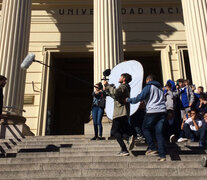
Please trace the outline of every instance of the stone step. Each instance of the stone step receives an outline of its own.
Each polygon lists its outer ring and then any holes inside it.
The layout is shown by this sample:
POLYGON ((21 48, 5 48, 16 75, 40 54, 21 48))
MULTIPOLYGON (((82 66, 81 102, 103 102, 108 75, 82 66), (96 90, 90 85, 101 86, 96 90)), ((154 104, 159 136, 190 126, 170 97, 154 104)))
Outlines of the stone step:
MULTIPOLYGON (((30 151, 34 150, 34 152, 39 149, 40 150, 45 150, 45 151, 54 149, 55 150, 59 150, 59 148, 62 152, 73 151, 93 151, 93 152, 97 150, 98 151, 113 151, 115 152, 120 151, 120 147, 118 145, 114 146, 107 145, 103 146, 91 146, 85 145, 87 146, 71 145, 73 146, 67 145, 63 146, 59 145, 45 145, 31 146, 27 145, 25 146, 17 146, 12 149, 13 150, 28 151, 26 150, 30 151)), ((186 151, 198 153, 203 153, 207 152, 207 150, 205 150, 199 147, 193 147, 195 148, 189 147, 174 147, 168 148, 167 146, 167 152, 171 152, 173 151, 177 152, 186 151)), ((136 147, 136 145, 133 150, 136 151, 146 151, 147 147, 148 146, 140 146, 136 147)))
POLYGON ((69 140, 71 139, 67 140, 59 140, 53 139, 55 140, 47 141, 24 141, 17 143, 20 144, 33 144, 35 145, 40 144, 59 143, 57 144, 66 143, 81 144, 107 144, 105 143, 110 144, 117 144, 117 141, 107 140, 92 141, 90 140, 69 140))
MULTIPOLYGON (((54 144, 80 144, 86 145, 84 144, 97 145, 102 145, 106 144, 117 145, 117 141, 115 140, 98 140, 92 141, 89 139, 80 140, 74 139, 56 139, 48 140, 42 139, 44 140, 27 140, 20 142, 18 142, 18 145, 37 145, 54 144)), ((179 147, 188 146, 196 147, 200 144, 197 142, 182 142, 184 143, 180 143, 172 144, 168 143, 167 146, 181 146, 179 147)), ((146 142, 145 144, 135 143, 139 146, 146 145, 146 142)))
MULTIPOLYGON (((16 149, 27 148, 40 148, 45 147, 51 145, 49 146, 66 147, 102 147, 119 147, 118 143, 116 142, 107 141, 103 142, 104 141, 95 143, 93 142, 74 142, 68 141, 70 142, 42 142, 30 143, 32 142, 19 143, 18 146, 12 146, 12 148, 18 148, 16 149)), ((166 145, 167 149, 176 148, 181 148, 186 147, 190 149, 199 149, 198 143, 194 144, 168 144, 166 145)), ((141 147, 147 147, 147 144, 137 144, 134 146, 141 147)))
POLYGON ((24 171, 31 170, 29 171, 36 170, 58 170, 77 169, 113 169, 122 168, 126 169, 133 168, 178 168, 182 169, 185 168, 202 168, 201 163, 197 161, 190 163, 186 161, 180 161, 174 162, 176 161, 160 162, 130 162, 124 161, 126 162, 78 162, 58 163, 52 163, 54 162, 48 163, 38 163, 22 164, 24 163, 18 164, 5 164, 0 168, 0 172, 5 171, 24 171))
POLYGON ((83 145, 88 144, 92 144, 92 145, 94 144, 101 145, 108 144, 115 145, 118 143, 115 141, 108 140, 92 141, 88 140, 78 141, 66 140, 58 141, 60 140, 56 140, 52 141, 29 141, 19 142, 18 145, 37 145, 52 144, 85 144, 83 145))
POLYGON ((10 140, 1 140, 0 143, 0 151, 14 148, 17 144, 18 142, 13 140, 9 141, 10 140))
POLYGON ((8 144, 0 144, 0 152, 5 152, 3 151, 9 150, 15 148, 15 146, 12 146, 8 144))
MULTIPOLYGON (((118 142, 115 140, 98 140, 82 139, 81 140, 75 139, 56 139, 46 140, 42 139, 44 140, 29 140, 19 141, 16 143, 21 144, 30 144, 47 143, 60 143, 64 142, 79 143, 86 143, 97 144, 101 144, 110 143, 115 144, 118 142)), ((181 143, 175 143, 179 146, 180 145, 192 145, 192 146, 200 144, 197 142, 183 142, 181 143)), ((169 144, 171 143, 166 143, 169 144)))
MULTIPOLYGON (((112 143, 108 142, 102 143, 85 143, 77 142, 79 143, 67 142, 68 143, 62 142, 64 143, 58 142, 52 142, 48 143, 34 143, 36 144, 30 143, 22 143, 17 145, 19 146, 13 146, 16 147, 22 147, 20 148, 27 147, 43 147, 51 145, 61 147, 95 147, 119 147, 119 144, 117 143, 112 143)), ((176 148, 183 147, 194 148, 199 147, 197 143, 197 145, 181 145, 167 144, 166 147, 170 149, 171 148, 176 148)), ((139 148, 146 147, 147 147, 147 144, 135 144, 135 147, 141 147, 139 148)), ((127 146, 127 143, 126 144, 127 146)))
MULTIPOLYGON (((89 148, 60 148, 60 152, 63 153, 67 152, 70 153, 76 153, 80 152, 85 153, 93 153, 93 154, 97 152, 97 153, 101 152, 100 153, 106 154, 106 152, 112 153, 115 154, 120 151, 120 147, 106 148, 108 147, 93 148, 87 147, 89 148)), ((206 154, 207 151, 205 151, 199 148, 199 149, 192 150, 188 148, 182 147, 184 148, 178 149, 171 149, 168 151, 167 149, 167 154, 200 154, 206 154)), ((139 148, 138 149, 137 147, 132 150, 132 154, 136 155, 137 154, 144 155, 146 151, 147 147, 139 148)))
MULTIPOLYGON (((108 140, 108 137, 106 137, 106 140, 101 140, 91 141, 91 136, 77 135, 72 136, 66 135, 64 136, 38 136, 28 137, 24 139, 21 139, 22 144, 23 143, 30 144, 38 144, 55 142, 58 143, 66 142, 68 143, 72 142, 76 144, 81 143, 85 144, 86 143, 96 143, 98 144, 107 143, 105 142, 115 144, 117 143, 116 140, 108 140)), ((187 146, 185 145, 192 146, 198 146, 198 142, 189 142, 189 141, 187 142, 177 143, 178 146, 187 146)))
MULTIPOLYGON (((14 147, 40 147, 52 145, 60 147, 90 147, 88 146, 95 147, 117 147, 119 146, 118 143, 107 143, 109 142, 103 143, 85 143, 77 142, 79 143, 67 142, 52 142, 48 143, 34 143, 36 144, 30 143, 25 143, 17 144, 19 145, 14 147)), ((146 144, 141 144, 143 145, 139 145, 142 146, 146 146, 146 144)))
MULTIPOLYGON (((23 164, 42 163, 61 163, 80 162, 129 162, 157 162, 158 157, 156 156, 145 156, 141 155, 136 157, 132 156, 123 157, 111 156, 64 156, 59 154, 61 153, 48 153, 41 157, 32 157, 29 155, 25 157, 7 158, 2 158, 0 159, 0 163, 1 165, 6 164, 23 164)), ((186 161, 190 163, 195 162, 201 162, 201 160, 203 156, 201 155, 179 155, 178 157, 174 158, 168 155, 166 157, 167 161, 165 162, 179 162, 186 161)))
POLYGON ((133 168, 127 169, 122 168, 118 169, 75 169, 59 170, 53 171, 55 170, 45 170, 41 171, 37 170, 29 171, 13 171, 12 173, 8 171, 5 171, 1 172, 1 178, 4 179, 25 178, 23 179, 38 178, 51 178, 49 177, 56 178, 60 178, 75 177, 73 178, 80 177, 96 177, 97 179, 100 177, 132 177, 148 177, 153 176, 160 177, 181 176, 207 176, 207 172, 205 168, 186 168, 179 170, 181 169, 175 168, 144 168, 133 168))
MULTIPOLYGON (((155 176, 141 177, 135 176, 133 177, 99 177, 98 180, 193 180, 197 179, 195 180, 205 180, 203 176, 189 176, 191 177, 185 176, 187 177, 181 176, 177 176, 167 177, 168 178, 166 179, 166 177, 154 177, 155 176)), ((66 177, 68 178, 58 178, 60 180, 97 180, 97 178, 91 177, 85 177, 77 178, 79 177, 74 178, 70 178, 66 177)), ((31 178, 30 180, 56 180, 57 178, 34 178, 36 179, 31 178)), ((20 180, 22 180, 21 178, 20 180)))
MULTIPOLYGON (((28 158, 33 158, 50 157, 102 157, 112 157, 116 156, 117 152, 112 151, 106 151, 102 152, 100 151, 98 152, 38 152, 20 153, 16 154, 16 157, 21 158, 19 157, 28 158)), ((196 155, 193 153, 189 154, 191 153, 186 154, 182 153, 184 154, 174 154, 166 155, 171 157, 171 159, 175 160, 179 160, 183 156, 186 158, 197 157, 202 156, 202 154, 196 155)), ((131 157, 141 158, 145 159, 146 157, 144 154, 144 152, 133 152, 135 151, 130 152, 130 154, 131 157)), ((151 158, 153 157, 149 157, 149 161, 151 158)))
MULTIPOLYGON (((25 138, 22 138, 21 141, 35 141, 40 140, 44 141, 47 140, 51 140, 55 139, 57 140, 61 139, 80 140, 89 140, 94 136, 89 136, 79 135, 75 136, 77 135, 72 136, 74 135, 67 136, 69 135, 65 135, 61 136, 29 136, 25 138)), ((103 137, 107 139, 109 138, 107 137, 103 137)))
MULTIPOLYGON (((4 156, 9 157, 24 157, 28 158, 32 157, 34 158, 47 156, 48 157, 54 156, 57 157, 64 157, 83 156, 107 156, 116 155, 120 150, 120 148, 106 149, 81 149, 68 149, 62 148, 56 152, 48 152, 50 151, 44 152, 44 148, 43 150, 39 149, 31 149, 31 151, 28 150, 30 149, 21 149, 19 153, 17 150, 11 150, 4 154, 4 156)), ((171 150, 171 152, 167 152, 167 155, 171 157, 172 160, 179 160, 180 158, 180 156, 186 155, 190 156, 194 155, 203 156, 201 155, 206 155, 206 152, 198 151, 200 150, 194 151, 187 149, 186 150, 182 149, 183 150, 175 151, 171 150)), ((130 152, 131 156, 137 157, 138 156, 144 156, 146 151, 144 150, 146 149, 140 150, 141 149, 137 150, 135 149, 130 152)))
MULTIPOLYGON (((116 152, 120 151, 120 148, 118 144, 113 144, 115 145, 109 144, 100 145, 94 144, 85 144, 87 145, 79 144, 60 144, 36 145, 22 145, 24 144, 13 147, 11 148, 13 149, 8 149, 6 148, 4 149, 6 153, 17 153, 18 151, 25 152, 43 152, 52 151, 71 152, 89 151, 93 152, 100 151, 112 151, 116 152)), ((207 152, 207 150, 201 149, 203 148, 188 146, 179 146, 181 147, 173 146, 167 146, 167 152, 172 153, 170 152, 175 152, 185 154, 185 153, 190 154, 206 154, 207 152)), ((136 151, 146 151, 147 147, 146 145, 142 145, 140 146, 135 146, 133 150, 136 151)))
POLYGON ((78 139, 85 138, 89 138, 92 136, 90 135, 49 135, 47 136, 27 136, 23 139, 46 139, 61 138, 65 138, 78 139))
MULTIPOLYGON (((52 149, 46 149, 42 148, 44 149, 22 149, 22 150, 18 152, 17 157, 31 157, 35 158, 37 157, 41 157, 48 156, 46 157, 57 156, 79 156, 114 156, 121 150, 116 151, 112 150, 106 151, 84 151, 75 151, 68 149, 52 149)), ((173 151, 169 152, 170 154, 181 155, 189 155, 200 154, 198 155, 206 154, 206 152, 204 151, 200 151, 183 150, 179 151, 173 151)), ((136 150, 138 151, 134 150, 130 152, 130 154, 136 156, 143 155, 145 154, 145 150, 140 150, 142 151, 136 150)))
POLYGON ((0 141, 1 148, 6 151, 6 155, 10 156, 13 155, 17 157, 13 158, 0 158, 0 162, 1 166, 0 171, 1 175, 0 179, 74 179, 78 180, 89 179, 91 180, 96 179, 119 180, 123 179, 132 180, 130 179, 155 180, 157 179, 162 180, 188 180, 204 180, 207 174, 207 170, 202 167, 201 160, 203 156, 207 151, 198 148, 198 142, 194 143, 189 142, 173 144, 167 144, 167 162, 159 162, 157 156, 146 156, 144 155, 147 148, 147 144, 140 144, 131 151, 129 157, 120 157, 114 156, 121 150, 116 140, 90 141, 91 136, 76 136, 56 136, 34 137, 26 137, 25 139, 17 140, 0 141))

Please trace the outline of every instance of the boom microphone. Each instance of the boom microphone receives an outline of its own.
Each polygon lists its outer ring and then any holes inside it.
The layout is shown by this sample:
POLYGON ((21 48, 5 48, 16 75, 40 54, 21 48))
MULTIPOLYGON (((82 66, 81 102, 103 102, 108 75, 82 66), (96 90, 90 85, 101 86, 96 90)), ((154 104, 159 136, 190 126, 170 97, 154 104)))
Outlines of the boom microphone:
POLYGON ((107 75, 108 77, 111 73, 111 69, 106 69, 103 73, 104 78, 100 80, 110 80, 108 79, 107 79, 107 75))
POLYGON ((21 68, 25 70, 29 68, 29 67, 33 62, 35 59, 35 54, 28 54, 25 58, 21 64, 21 68))

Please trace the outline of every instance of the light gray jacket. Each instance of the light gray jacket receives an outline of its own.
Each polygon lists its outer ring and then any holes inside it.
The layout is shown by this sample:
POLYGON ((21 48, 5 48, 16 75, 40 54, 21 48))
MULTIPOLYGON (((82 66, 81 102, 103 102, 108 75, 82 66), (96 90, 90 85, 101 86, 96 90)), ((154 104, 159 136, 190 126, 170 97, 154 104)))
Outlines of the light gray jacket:
POLYGON ((165 102, 164 95, 161 85, 156 81, 151 81, 146 84, 146 85, 143 89, 141 93, 136 97, 132 98, 129 98, 128 101, 129 102, 133 104, 135 104, 139 102, 144 100, 146 105, 146 112, 149 113, 161 113, 166 112, 166 106, 165 102))
POLYGON ((166 109, 169 110, 174 110, 174 99, 173 92, 172 91, 168 91, 165 93, 165 97, 166 109))

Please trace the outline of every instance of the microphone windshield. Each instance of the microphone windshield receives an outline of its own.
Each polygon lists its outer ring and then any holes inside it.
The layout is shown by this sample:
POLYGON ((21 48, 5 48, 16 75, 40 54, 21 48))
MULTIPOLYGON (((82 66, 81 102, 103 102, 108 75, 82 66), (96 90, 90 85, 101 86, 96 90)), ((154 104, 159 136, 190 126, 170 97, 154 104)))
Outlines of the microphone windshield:
POLYGON ((21 68, 25 70, 29 68, 29 67, 32 63, 35 58, 35 54, 28 54, 25 58, 21 64, 21 68))
POLYGON ((111 73, 111 69, 107 69, 103 72, 103 76, 109 76, 111 73))

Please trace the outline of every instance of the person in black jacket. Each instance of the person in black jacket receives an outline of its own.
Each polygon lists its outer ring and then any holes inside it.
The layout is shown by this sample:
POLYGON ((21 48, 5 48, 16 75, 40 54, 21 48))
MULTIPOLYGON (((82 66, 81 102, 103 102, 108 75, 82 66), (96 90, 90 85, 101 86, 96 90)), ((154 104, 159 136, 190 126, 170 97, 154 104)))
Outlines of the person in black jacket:
POLYGON ((95 91, 92 93, 93 97, 92 111, 92 115, 94 127, 94 131, 95 135, 91 140, 97 140, 102 139, 102 134, 103 130, 102 123, 102 119, 104 112, 105 104, 106 94, 104 90, 103 92, 103 87, 101 82, 100 82, 95 85, 95 91), (99 137, 98 134, 98 130, 99 132, 99 137))
POLYGON ((1 75, 0 76, 0 116, 2 114, 3 102, 3 87, 5 87, 7 79, 7 78, 1 75))

